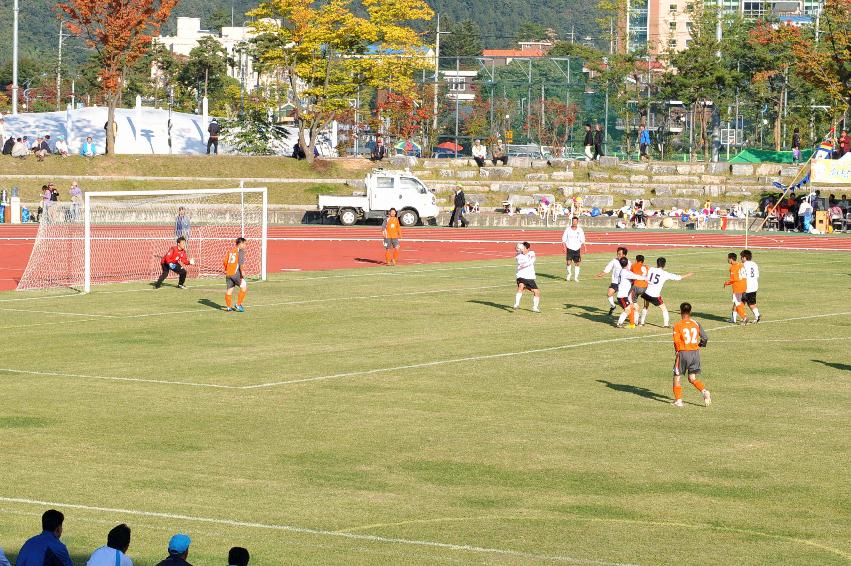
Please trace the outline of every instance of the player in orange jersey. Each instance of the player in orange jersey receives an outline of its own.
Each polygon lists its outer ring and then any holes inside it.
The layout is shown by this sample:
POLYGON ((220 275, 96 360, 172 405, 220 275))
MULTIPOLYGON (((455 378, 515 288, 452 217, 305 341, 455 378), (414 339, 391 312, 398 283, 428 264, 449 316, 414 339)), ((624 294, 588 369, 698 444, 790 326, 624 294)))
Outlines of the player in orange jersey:
POLYGON ((635 256, 635 260, 630 267, 631 272, 642 278, 634 280, 630 292, 630 297, 634 306, 629 316, 631 325, 635 325, 636 319, 638 299, 647 289, 647 282, 646 277, 649 270, 644 263, 646 258, 643 255, 639 254, 635 256))
POLYGON ((397 214, 396 208, 392 208, 388 211, 388 215, 382 225, 382 234, 384 239, 385 257, 385 264, 395 266, 398 260, 401 234, 401 226, 397 214))
POLYGON ((223 265, 226 277, 226 282, 227 288, 225 297, 226 303, 226 311, 231 312, 231 311, 244 312, 244 308, 242 304, 247 291, 247 284, 241 271, 245 261, 245 254, 244 247, 247 240, 242 237, 238 237, 235 242, 235 246, 224 256, 223 265), (234 308, 232 296, 234 288, 239 287, 236 306, 234 308))
POLYGON ((673 338, 676 356, 673 371, 673 391, 675 400, 673 404, 677 407, 683 407, 681 379, 681 375, 687 375, 687 380, 701 392, 706 406, 711 404, 710 393, 697 378, 701 371, 699 348, 707 346, 708 336, 700 324, 691 318, 692 305, 685 301, 680 307, 681 320, 674 325, 673 332, 673 338))
POLYGON ((734 324, 737 323, 737 316, 742 318, 742 324, 746 324, 748 320, 743 302, 743 296, 747 289, 747 280, 744 266, 738 261, 736 253, 729 253, 728 256, 730 279, 724 283, 724 287, 732 286, 732 296, 733 308, 729 322, 734 324))

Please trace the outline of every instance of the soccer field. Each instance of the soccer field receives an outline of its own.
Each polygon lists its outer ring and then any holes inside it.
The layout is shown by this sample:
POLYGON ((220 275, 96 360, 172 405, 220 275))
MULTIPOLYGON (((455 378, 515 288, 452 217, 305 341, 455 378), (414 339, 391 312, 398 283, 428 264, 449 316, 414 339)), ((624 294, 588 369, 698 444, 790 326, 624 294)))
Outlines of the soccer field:
POLYGON ((644 252, 650 265, 664 253, 670 272, 696 272, 694 278, 665 285, 664 296, 672 312, 687 299, 711 338, 702 354, 703 378, 714 402, 705 408, 697 390, 684 383, 685 409, 671 407, 672 340, 652 306, 646 328, 615 329, 604 298, 609 279, 594 279, 612 254, 587 254, 580 283, 565 283, 563 259, 552 256, 537 260, 543 313, 531 313, 531 296, 513 313, 514 263, 507 245, 506 260, 283 274, 250 286, 244 314, 222 312, 224 284, 218 280, 192 280, 188 290, 139 284, 98 286, 93 294, 55 297, 56 291, 0 294, 5 351, 0 362, 0 545, 12 554, 38 529, 40 514, 51 505, 66 513, 64 540, 80 566, 119 521, 134 529, 129 553, 137 565, 152 565, 165 556, 167 537, 180 530, 193 538, 189 559, 195 566, 222 564, 231 545, 247 546, 254 565, 311 564, 848 564, 851 560, 851 492, 848 426, 851 421, 851 262, 847 253, 754 251, 762 273, 759 296, 763 323, 745 326, 729 325, 726 250, 684 249, 644 252))

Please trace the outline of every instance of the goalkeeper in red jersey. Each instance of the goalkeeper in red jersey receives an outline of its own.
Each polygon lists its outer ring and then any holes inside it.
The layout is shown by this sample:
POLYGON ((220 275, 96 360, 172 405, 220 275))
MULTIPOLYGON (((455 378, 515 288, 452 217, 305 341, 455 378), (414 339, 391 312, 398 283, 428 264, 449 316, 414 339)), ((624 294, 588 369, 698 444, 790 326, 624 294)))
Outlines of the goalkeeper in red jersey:
POLYGON ((186 265, 194 265, 194 259, 188 258, 186 251, 186 237, 180 236, 176 241, 176 245, 171 247, 166 254, 162 257, 161 264, 162 271, 160 276, 154 284, 154 288, 160 288, 167 277, 170 271, 174 271, 179 277, 177 288, 185 289, 185 281, 187 276, 186 265))
POLYGON ((240 237, 235 240, 235 247, 230 250, 225 256, 223 263, 223 267, 225 271, 227 289, 225 298, 227 307, 225 311, 231 311, 244 312, 244 308, 242 304, 247 291, 247 284, 242 272, 242 268, 245 262, 245 253, 244 249, 246 238, 240 237), (233 305, 233 290, 238 287, 237 303, 235 307, 233 305))

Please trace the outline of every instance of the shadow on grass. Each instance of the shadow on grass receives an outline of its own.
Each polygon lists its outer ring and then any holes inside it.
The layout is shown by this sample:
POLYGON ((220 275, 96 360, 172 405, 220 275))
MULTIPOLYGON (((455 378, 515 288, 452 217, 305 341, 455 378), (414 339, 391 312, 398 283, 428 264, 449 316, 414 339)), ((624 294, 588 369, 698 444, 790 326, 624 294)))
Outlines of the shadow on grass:
POLYGON ((842 371, 851 371, 851 365, 843 363, 837 362, 831 362, 820 360, 813 359, 812 361, 823 365, 835 369, 842 371))
POLYGON ((377 260, 369 258, 354 258, 354 261, 362 263, 366 263, 379 265, 383 265, 386 263, 383 261, 377 260))
POLYGON ((608 309, 602 309, 598 307, 594 307, 583 305, 577 305, 566 303, 564 308, 567 310, 578 309, 583 312, 571 312, 565 313, 571 315, 589 320, 594 322, 603 323, 609 325, 615 320, 609 313, 608 309))
POLYGON ((597 380, 597 382, 604 384, 606 387, 619 392, 630 393, 648 399, 659 402, 669 403, 673 401, 669 396, 659 394, 651 390, 641 387, 625 384, 615 383, 604 380, 597 380))
POLYGON ((198 303, 201 305, 218 310, 224 310, 225 306, 207 298, 198 299, 198 303))
POLYGON ((501 304, 490 301, 478 300, 470 300, 469 303, 472 303, 486 306, 494 308, 508 312, 513 312, 513 308, 509 305, 501 304))
POLYGON ((701 312, 693 312, 692 315, 693 318, 700 319, 711 320, 721 322, 726 322, 730 319, 728 315, 727 317, 714 314, 707 313, 701 312))
POLYGON ((564 278, 563 277, 557 276, 551 274, 543 273, 538 273, 537 276, 541 278, 553 280, 562 280, 563 282, 564 278))

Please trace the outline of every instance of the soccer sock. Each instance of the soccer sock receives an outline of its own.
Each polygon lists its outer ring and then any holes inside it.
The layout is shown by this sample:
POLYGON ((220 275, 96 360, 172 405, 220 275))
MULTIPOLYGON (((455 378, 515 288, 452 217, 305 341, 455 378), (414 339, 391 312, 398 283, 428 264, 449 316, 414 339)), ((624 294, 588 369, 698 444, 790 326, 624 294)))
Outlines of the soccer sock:
POLYGON ((734 323, 737 322, 737 314, 738 312, 737 307, 734 307, 734 308, 731 315, 732 320, 734 323))
POLYGON ((644 324, 646 320, 647 312, 648 314, 648 309, 644 308, 641 313, 640 318, 640 324, 644 324))
POLYGON ((622 312, 618 319, 618 325, 622 325, 625 321, 627 316, 627 312, 625 311, 623 312, 622 312))
POLYGON ((533 308, 538 310, 540 302, 540 297, 536 296, 533 296, 533 308))
POLYGON ((226 294, 225 299, 226 304, 228 308, 232 308, 232 295, 230 294, 226 294))
POLYGON ((629 316, 630 324, 634 326, 635 324, 635 310, 636 309, 633 308, 629 309, 629 316))
POLYGON ((616 308, 616 304, 614 300, 614 296, 609 296, 608 298, 609 304, 610 304, 612 308, 616 308))
POLYGON ((391 252, 388 250, 386 250, 385 253, 385 263, 389 264, 390 262, 391 256, 391 252))
POLYGON ((663 305, 661 307, 663 318, 663 322, 664 326, 669 326, 669 313, 666 307, 663 305))
POLYGON ((737 312, 742 319, 746 319, 746 313, 744 305, 740 303, 736 308, 737 312))
POLYGON ((579 281, 580 269, 581 268, 577 266, 575 272, 575 281, 579 281))
POLYGON ((682 386, 675 386, 677 385, 673 386, 673 391, 675 400, 681 400, 682 398, 682 386))
POLYGON ((393 253, 393 259, 395 263, 397 261, 399 256, 399 252, 398 248, 394 248, 393 253))
POLYGON ((515 308, 519 307, 521 300, 522 296, 522 292, 517 292, 515 296, 515 302, 514 306, 515 308))
POLYGON ((751 309, 753 313, 756 318, 759 318, 760 316, 758 308, 754 306, 755 307, 751 307, 751 309))
POLYGON ((566 279, 569 280, 571 279, 572 275, 572 266, 569 265, 567 268, 566 275, 566 279))
POLYGON ((246 295, 246 291, 242 290, 241 289, 238 293, 237 304, 238 306, 241 305, 246 295))
POLYGON ((693 384, 695 388, 702 392, 704 389, 704 384, 700 381, 696 379, 691 383, 693 384))

